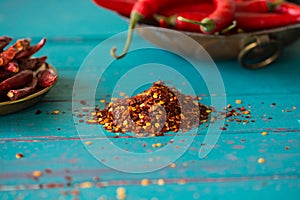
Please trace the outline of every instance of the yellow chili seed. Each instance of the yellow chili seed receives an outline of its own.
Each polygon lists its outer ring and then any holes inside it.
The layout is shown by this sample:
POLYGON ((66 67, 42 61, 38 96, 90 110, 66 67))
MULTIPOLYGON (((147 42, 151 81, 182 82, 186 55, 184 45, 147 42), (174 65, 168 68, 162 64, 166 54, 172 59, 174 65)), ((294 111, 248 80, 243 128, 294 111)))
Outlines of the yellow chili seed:
POLYGON ((262 134, 260 135, 266 136, 268 133, 266 131, 264 131, 260 133, 262 134))
POLYGON ((144 186, 145 186, 149 185, 150 181, 147 179, 142 179, 141 181, 141 185, 144 186))
POLYGON ((14 156, 18 159, 23 158, 25 156, 21 153, 18 153, 14 156))
POLYGON ((234 102, 236 102, 236 104, 241 104, 242 102, 243 101, 238 99, 234 102))
POLYGON ((160 186, 165 184, 165 181, 162 179, 158 179, 157 184, 160 185, 160 186))
POLYGON ((42 176, 42 171, 40 171, 36 170, 38 171, 34 171, 33 170, 32 175, 37 178, 38 177, 42 176))
POLYGON ((261 163, 265 163, 265 159, 263 158, 259 158, 258 161, 258 163, 263 164, 261 163))

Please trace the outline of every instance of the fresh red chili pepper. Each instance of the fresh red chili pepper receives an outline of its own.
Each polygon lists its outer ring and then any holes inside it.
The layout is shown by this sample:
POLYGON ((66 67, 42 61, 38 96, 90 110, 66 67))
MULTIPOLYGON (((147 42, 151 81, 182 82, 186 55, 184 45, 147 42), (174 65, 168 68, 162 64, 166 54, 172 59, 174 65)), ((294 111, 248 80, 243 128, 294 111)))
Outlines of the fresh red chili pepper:
POLYGON ((193 20, 200 21, 209 15, 209 13, 203 12, 179 12, 176 14, 168 17, 160 15, 154 15, 155 19, 159 22, 161 27, 165 26, 165 24, 174 28, 177 30, 189 31, 194 32, 200 32, 199 25, 191 23, 178 20, 178 16, 179 16, 193 20))
POLYGON ((122 15, 129 17, 134 4, 139 0, 93 0, 98 6, 114 11, 122 15))
MULTIPOLYGON (((134 5, 132 9, 130 14, 130 18, 128 34, 127 39, 124 50, 123 51, 120 55, 116 55, 116 49, 115 47, 111 49, 111 54, 114 58, 119 59, 125 56, 129 48, 132 37, 133 31, 137 23, 142 21, 143 19, 152 17, 152 15, 156 13, 160 10, 167 6, 170 6, 170 4, 174 5, 188 3, 195 2, 198 0, 184 0, 186 1, 178 0, 171 0, 173 1, 167 0, 138 0, 134 5)), ((218 1, 222 1, 224 0, 220 0, 218 1)))
POLYGON ((33 77, 33 72, 30 70, 24 70, 9 78, 5 80, 0 83, 0 90, 3 91, 7 91, 13 89, 17 89, 21 88, 25 86, 29 83, 30 83, 33 77))
POLYGON ((181 13, 186 12, 184 13, 191 12, 199 12, 210 13, 214 11, 215 7, 215 6, 211 0, 199 0, 201 1, 193 2, 188 4, 178 5, 171 5, 161 10, 156 14, 164 16, 180 15, 177 13, 181 13))
POLYGON ((287 14, 273 13, 252 13, 240 12, 236 12, 235 15, 237 23, 237 27, 242 30, 248 32, 261 30, 275 28, 281 27, 293 24, 300 23, 300 16, 295 16, 287 14))
POLYGON ((4 50, 3 49, 12 41, 12 38, 5 36, 1 36, 0 39, 0 52, 4 50))
POLYGON ((56 73, 53 70, 49 69, 45 69, 45 70, 41 72, 38 76, 38 85, 43 88, 44 88, 54 85, 56 82, 58 77, 56 73))
POLYGON ((26 49, 24 49, 16 54, 15 58, 18 59, 24 58, 28 58, 32 55, 38 51, 44 46, 46 42, 46 38, 43 38, 38 44, 31 46, 26 49))
POLYGON ((282 2, 275 10, 275 12, 288 14, 291 15, 296 15, 300 16, 300 5, 294 4, 296 3, 286 2, 282 2))
POLYGON ((23 88, 14 90, 10 90, 7 94, 7 95, 12 101, 17 100, 21 98, 32 94, 36 91, 37 87, 38 79, 34 77, 33 78, 30 84, 27 86, 23 88))
POLYGON ((237 12, 251 12, 264 13, 272 11, 274 11, 278 5, 279 6, 283 1, 284 0, 269 1, 271 0, 251 0, 249 1, 245 1, 237 2, 235 3, 237 12))
POLYGON ((214 3, 216 8, 212 13, 205 18, 199 22, 200 21, 191 20, 186 18, 180 17, 178 17, 179 20, 192 23, 199 24, 200 26, 200 30, 204 33, 208 34, 212 34, 222 30, 230 25, 231 25, 234 20, 235 5, 233 1, 234 0, 213 0, 214 3))

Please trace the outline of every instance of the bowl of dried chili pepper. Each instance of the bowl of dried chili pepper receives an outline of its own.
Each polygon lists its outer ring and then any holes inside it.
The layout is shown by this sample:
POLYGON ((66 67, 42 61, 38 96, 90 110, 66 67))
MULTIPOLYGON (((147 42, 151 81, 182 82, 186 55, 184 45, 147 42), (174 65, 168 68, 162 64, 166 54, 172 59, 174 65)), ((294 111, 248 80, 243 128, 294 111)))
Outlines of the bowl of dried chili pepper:
POLYGON ((12 38, 5 36, 0 36, 0 51, 1 49, 0 58, 0 115, 4 115, 16 112, 22 110, 35 104, 40 101, 49 90, 57 83, 58 76, 57 70, 52 66, 46 62, 47 58, 48 57, 44 56, 37 58, 33 58, 32 55, 42 48, 46 42, 45 38, 35 45, 30 45, 30 39, 19 39, 12 45, 6 48, 5 48, 12 40, 12 38))
POLYGON ((129 21, 129 25, 128 36, 125 48, 121 54, 117 55, 114 47, 111 52, 112 56, 119 59, 125 56, 129 48, 133 31, 135 27, 154 27, 143 31, 139 31, 140 35, 153 43, 167 48, 172 50, 188 48, 179 40, 177 42, 166 40, 172 33, 171 30, 180 32, 194 39, 207 50, 213 59, 237 59, 242 66, 249 68, 260 68, 266 66, 275 61, 283 47, 287 46, 297 39, 300 31, 300 6, 294 2, 290 2, 281 0, 266 0, 252 1, 228 0, 163 0, 93 0, 98 6, 115 12, 124 18, 129 21))

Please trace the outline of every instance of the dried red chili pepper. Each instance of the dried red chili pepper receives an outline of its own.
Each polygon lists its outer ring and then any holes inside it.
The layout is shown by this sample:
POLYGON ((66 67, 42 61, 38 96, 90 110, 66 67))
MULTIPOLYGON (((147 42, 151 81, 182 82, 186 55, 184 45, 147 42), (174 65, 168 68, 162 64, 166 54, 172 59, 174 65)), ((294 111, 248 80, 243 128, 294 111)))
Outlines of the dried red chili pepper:
POLYGON ((282 2, 277 8, 276 6, 275 12, 287 14, 292 15, 300 16, 300 5, 294 4, 296 3, 286 2, 282 2))
POLYGON ((2 68, 0 68, 0 82, 1 82, 6 79, 10 77, 15 74, 15 73, 8 71, 2 68))
POLYGON ((93 0, 93 2, 97 4, 99 6, 116 12, 124 16, 125 16, 129 17, 134 4, 135 3, 139 0, 93 0))
POLYGON ((19 67, 18 63, 14 62, 9 62, 7 65, 3 66, 4 69, 11 72, 15 73, 19 72, 19 67))
POLYGON ((8 64, 9 62, 13 60, 18 53, 29 48, 30 44, 30 40, 26 39, 19 39, 21 40, 17 40, 15 44, 11 46, 7 49, 4 51, 0 53, 0 66, 4 66, 8 64))
POLYGON ((273 11, 284 1, 282 0, 271 1, 269 0, 249 0, 251 1, 246 1, 236 2, 235 4, 237 13, 238 12, 243 12, 266 13, 272 11, 273 11))
POLYGON ((1 36, 0 39, 0 52, 4 50, 3 49, 12 41, 12 38, 5 36, 1 36))
POLYGON ((10 99, 11 100, 17 100, 21 98, 32 94, 36 91, 37 87, 38 79, 34 77, 33 78, 30 84, 27 86, 23 88, 14 90, 10 90, 7 94, 7 95, 10 99))
POLYGON ((33 77, 33 72, 30 70, 24 70, 9 78, 5 80, 0 83, 0 90, 5 91, 11 90, 13 89, 17 89, 21 88, 25 86, 29 83, 30 83, 33 77))
POLYGON ((15 58, 18 59, 24 58, 28 58, 32 55, 38 51, 44 46, 46 42, 46 38, 43 38, 38 44, 31 46, 27 49, 24 49, 16 54, 15 58))
POLYGON ((235 15, 237 23, 237 27, 242 30, 248 32, 267 29, 276 28, 285 26, 293 24, 300 23, 300 17, 287 14, 271 13, 254 13, 236 12, 235 15))
POLYGON ((24 58, 17 61, 19 65, 20 70, 24 70, 29 69, 34 71, 41 67, 42 65, 46 63, 47 57, 48 56, 42 56, 44 57, 36 58, 29 58, 31 59, 25 58, 24 60, 24 58))
POLYGON ((128 33, 127 39, 124 50, 123 51, 120 55, 116 55, 116 49, 115 47, 111 49, 111 54, 114 58, 119 59, 125 56, 129 48, 130 44, 132 38, 133 30, 134 29, 136 24, 147 18, 152 17, 152 15, 156 13, 161 9, 171 4, 174 5, 192 2, 196 2, 198 0, 184 0, 186 1, 178 0, 172 0, 174 1, 166 0, 138 0, 134 5, 131 11, 130 15, 130 19, 128 33))
POLYGON ((46 69, 39 73, 38 75, 38 85, 43 88, 51 86, 55 84, 57 80, 58 76, 57 75, 53 70, 49 69, 46 69))

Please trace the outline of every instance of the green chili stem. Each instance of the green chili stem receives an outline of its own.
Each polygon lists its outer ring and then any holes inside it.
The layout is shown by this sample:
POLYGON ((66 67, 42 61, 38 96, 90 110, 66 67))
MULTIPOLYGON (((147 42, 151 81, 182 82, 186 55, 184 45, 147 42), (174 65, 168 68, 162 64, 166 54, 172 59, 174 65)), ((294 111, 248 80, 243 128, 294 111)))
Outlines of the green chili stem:
POLYGON ((266 1, 268 2, 266 2, 268 7, 269 11, 273 11, 277 8, 276 7, 280 5, 284 0, 277 0, 273 2, 266 1))
POLYGON ((189 19, 179 16, 180 17, 177 17, 178 20, 190 23, 196 24, 202 26, 206 26, 206 24, 202 23, 201 22, 189 19))
POLYGON ((133 33, 136 23, 142 20, 143 18, 143 16, 138 13, 134 12, 133 12, 130 17, 130 21, 128 31, 126 43, 123 51, 122 54, 118 55, 116 55, 116 52, 117 48, 115 47, 112 48, 110 52, 111 55, 116 59, 120 59, 124 57, 127 53, 129 49, 132 38, 133 33))
POLYGON ((226 33, 235 28, 237 24, 236 20, 234 20, 233 23, 221 31, 222 34, 226 33))
POLYGON ((177 17, 178 20, 190 23, 196 24, 201 26, 203 31, 206 32, 212 32, 216 27, 215 23, 212 19, 208 18, 204 18, 201 22, 189 19, 179 16, 180 17, 177 17))

